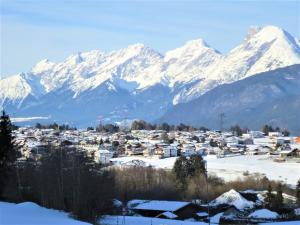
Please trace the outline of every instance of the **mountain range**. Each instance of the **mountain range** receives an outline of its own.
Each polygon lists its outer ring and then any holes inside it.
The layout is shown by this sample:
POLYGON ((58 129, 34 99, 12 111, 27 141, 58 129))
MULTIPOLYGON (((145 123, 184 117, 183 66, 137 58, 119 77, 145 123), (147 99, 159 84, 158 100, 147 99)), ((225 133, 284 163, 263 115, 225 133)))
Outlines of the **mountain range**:
POLYGON ((283 129, 287 129, 296 134, 300 133, 300 64, 261 73, 229 84, 221 85, 206 93, 200 97, 189 102, 176 105, 168 110, 164 116, 156 122, 167 122, 172 124, 179 122, 200 126, 204 126, 220 130, 220 126, 229 127, 238 123, 242 127, 250 127, 253 129, 261 129, 262 125, 269 124, 275 127, 278 126, 283 129), (223 113, 222 126, 220 117, 223 113))
MULTIPOLYGON (((261 28, 251 29, 243 42, 226 54, 222 54, 208 45, 204 40, 200 39, 189 41, 180 47, 162 54, 142 44, 135 44, 123 49, 110 52, 93 51, 73 54, 61 62, 56 63, 45 59, 36 64, 30 71, 7 77, 0 80, 0 105, 15 117, 47 117, 50 121, 67 122, 79 126, 95 125, 97 119, 101 118, 107 122, 121 121, 125 118, 132 119, 144 119, 150 121, 171 121, 175 123, 182 122, 173 118, 168 119, 168 113, 184 105, 197 102, 218 88, 246 80, 251 77, 264 80, 266 76, 259 73, 271 71, 300 63, 300 45, 297 39, 279 27, 271 26, 261 28)), ((279 76, 274 75, 274 81, 270 80, 266 85, 272 86, 279 76)), ((265 97, 260 104, 270 104, 269 100, 265 97)), ((255 89, 248 95, 255 98, 255 89)), ((291 88, 299 89, 299 82, 291 88)), ((241 117, 245 113, 240 109, 241 117)), ((291 67, 287 69, 290 76, 291 67)), ((261 120, 257 117, 257 121, 266 122, 261 120)), ((298 70, 297 65, 293 70, 298 70)), ((299 72, 294 74, 299 77, 299 72)), ((189 122, 196 121, 192 118, 189 122)), ((232 99, 233 103, 238 99, 232 99)), ((247 89, 247 85, 242 86, 247 89)))

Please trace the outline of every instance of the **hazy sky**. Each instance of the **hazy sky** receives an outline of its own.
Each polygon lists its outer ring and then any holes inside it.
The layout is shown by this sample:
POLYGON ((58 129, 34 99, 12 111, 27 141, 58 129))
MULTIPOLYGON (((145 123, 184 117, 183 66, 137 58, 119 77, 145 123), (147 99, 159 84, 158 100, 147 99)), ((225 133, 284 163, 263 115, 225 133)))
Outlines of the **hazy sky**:
POLYGON ((108 51, 125 47, 130 44, 140 42, 162 53, 182 45, 188 40, 202 38, 211 46, 224 53, 241 43, 251 25, 263 26, 272 24, 283 28, 298 38, 300 37, 300 1, 264 1, 260 0, 254 1, 185 1, 157 1, 131 1, 71 0, 1 0, 1 44, 0 75, 5 76, 21 72, 29 71, 32 66, 39 61, 46 58, 56 62, 62 60, 72 53, 96 49, 108 51))

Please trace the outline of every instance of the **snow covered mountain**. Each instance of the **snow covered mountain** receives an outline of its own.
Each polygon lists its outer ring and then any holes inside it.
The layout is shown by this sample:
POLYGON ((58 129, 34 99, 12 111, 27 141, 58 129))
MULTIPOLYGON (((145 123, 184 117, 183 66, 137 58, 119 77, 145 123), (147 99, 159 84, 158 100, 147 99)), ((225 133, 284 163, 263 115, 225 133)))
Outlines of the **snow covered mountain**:
POLYGON ((229 83, 263 72, 299 63, 300 61, 300 48, 299 41, 284 30, 274 26, 268 26, 263 28, 251 29, 252 32, 247 36, 243 43, 232 50, 226 55, 223 56, 212 65, 207 68, 204 72, 206 79, 198 82, 187 90, 182 96, 178 102, 186 102, 185 99, 189 101, 215 87, 221 84, 229 83))
POLYGON ((74 54, 58 64, 47 60, 43 60, 35 65, 29 72, 16 75, 0 80, 0 101, 2 106, 17 116, 49 116, 58 121, 72 120, 76 123, 88 125, 100 114, 112 121, 123 119, 125 110, 130 118, 140 118, 152 120, 161 116, 173 105, 192 100, 220 85, 237 81, 262 72, 300 63, 300 46, 298 41, 287 32, 277 27, 268 26, 261 29, 253 29, 241 45, 235 48, 226 55, 222 55, 216 50, 210 47, 201 39, 189 41, 181 47, 170 51, 163 55, 142 44, 135 44, 123 49, 107 53, 99 51, 94 51, 74 54), (85 114, 78 116, 83 106, 85 110, 85 114), (73 116, 65 117, 65 112, 70 112, 73 116))
POLYGON ((224 123, 224 127, 228 128, 233 125, 238 124, 243 127, 247 127, 251 129, 260 129, 265 124, 270 124, 288 129, 296 134, 300 131, 300 120, 299 116, 300 108, 300 64, 290 66, 262 73, 228 84, 221 85, 209 91, 197 98, 189 102, 179 104, 169 109, 163 117, 158 120, 158 122, 167 122, 172 124, 185 123, 200 126, 205 126, 214 129, 220 129, 220 122, 219 117, 220 113, 225 113, 224 123))

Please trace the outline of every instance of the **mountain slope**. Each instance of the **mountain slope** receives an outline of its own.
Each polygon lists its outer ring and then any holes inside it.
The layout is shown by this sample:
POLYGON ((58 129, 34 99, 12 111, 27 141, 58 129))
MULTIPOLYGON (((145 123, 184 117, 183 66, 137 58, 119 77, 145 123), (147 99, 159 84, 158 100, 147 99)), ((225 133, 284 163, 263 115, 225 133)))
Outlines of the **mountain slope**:
POLYGON ((253 32, 245 39, 243 43, 232 50, 226 55, 222 57, 203 72, 206 74, 206 79, 200 81, 188 89, 185 94, 181 96, 182 100, 178 102, 185 102, 195 98, 221 84, 234 82, 241 79, 263 72, 272 70, 283 67, 300 63, 300 49, 299 42, 287 32, 275 26, 268 26, 258 29, 253 32))
POLYGON ((219 129, 219 119, 218 117, 220 113, 225 113, 224 126, 228 127, 237 123, 241 125, 254 129, 258 129, 264 124, 270 124, 291 129, 295 132, 299 129, 300 120, 299 116, 300 108, 300 65, 295 65, 266 72, 229 84, 222 85, 206 93, 200 97, 187 103, 179 104, 170 109, 159 121, 162 122, 177 123, 181 122, 196 125, 203 125, 212 128, 219 129))
POLYGON ((95 121, 95 116, 100 114, 110 121, 114 121, 122 119, 124 111, 128 112, 129 119, 141 119, 154 120, 160 117, 173 105, 190 101, 221 85, 235 82, 254 75, 259 72, 263 72, 295 64, 300 63, 300 52, 299 42, 284 30, 273 26, 268 26, 261 29, 253 30, 243 43, 225 55, 221 55, 218 51, 212 48, 201 39, 189 41, 182 46, 170 51, 163 55, 150 48, 140 44, 131 45, 126 48, 110 52, 93 51, 73 54, 62 62, 56 63, 47 60, 43 60, 35 65, 29 72, 23 73, 0 80, 0 105, 16 116, 49 116, 54 120, 65 122, 68 119, 80 124, 95 121), (73 117, 66 117, 62 110, 66 110, 73 117), (87 112, 83 114, 78 113, 83 106, 87 112))

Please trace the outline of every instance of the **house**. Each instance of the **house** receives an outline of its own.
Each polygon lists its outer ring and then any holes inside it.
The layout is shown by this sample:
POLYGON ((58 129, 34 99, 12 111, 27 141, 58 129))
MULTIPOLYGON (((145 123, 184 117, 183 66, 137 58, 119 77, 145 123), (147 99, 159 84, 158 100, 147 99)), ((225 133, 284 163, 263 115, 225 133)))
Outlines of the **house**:
POLYGON ((279 214, 275 212, 271 211, 267 209, 259 209, 253 212, 248 216, 249 218, 266 219, 275 219, 279 217, 279 214))
POLYGON ((156 147, 153 145, 147 145, 143 151, 143 156, 148 157, 152 157, 150 156, 154 155, 156 147))
POLYGON ((187 157, 192 155, 195 154, 196 154, 196 149, 194 145, 195 144, 188 143, 187 144, 183 144, 181 150, 181 155, 186 156, 187 156, 187 157))
POLYGON ((250 131, 251 136, 254 138, 263 138, 264 137, 264 133, 260 131, 250 131))
POLYGON ((252 138, 246 138, 242 140, 242 144, 246 145, 250 145, 254 144, 254 142, 252 138))
POLYGON ((125 148, 125 154, 130 156, 133 155, 143 155, 144 147, 138 142, 131 142, 131 143, 126 145, 125 148))
POLYGON ((110 162, 110 160, 113 156, 113 152, 110 151, 105 149, 99 149, 99 150, 95 152, 95 161, 96 161, 103 164, 109 164, 110 162))
POLYGON ((208 218, 208 213, 206 212, 200 212, 196 213, 196 218, 200 220, 203 220, 208 218))
POLYGON ((268 135, 270 137, 280 137, 281 135, 281 133, 279 132, 269 132, 268 135))
POLYGON ((199 210, 198 206, 190 202, 176 201, 168 201, 150 200, 146 200, 141 203, 139 203, 131 208, 131 210, 140 215, 148 217, 170 218, 175 219, 181 219, 194 218, 199 210))
POLYGON ((245 198, 238 192, 233 189, 232 189, 229 191, 224 193, 209 203, 212 208, 221 209, 223 212, 225 208, 226 210, 233 206, 238 210, 240 211, 244 211, 244 210, 253 208, 255 204, 253 201, 250 201, 245 198))
POLYGON ((168 219, 176 219, 179 217, 177 215, 173 213, 168 211, 169 212, 164 212, 160 214, 157 216, 156 215, 157 218, 168 219))
POLYGON ((293 149, 289 148, 291 149, 288 149, 280 151, 280 156, 284 158, 287 157, 300 157, 300 149, 295 148, 293 149))
POLYGON ((299 144, 300 144, 300 137, 295 137, 294 139, 294 143, 299 144))
POLYGON ((224 217, 228 218, 232 218, 237 217, 237 215, 241 212, 233 205, 231 206, 224 211, 223 216, 224 217))

